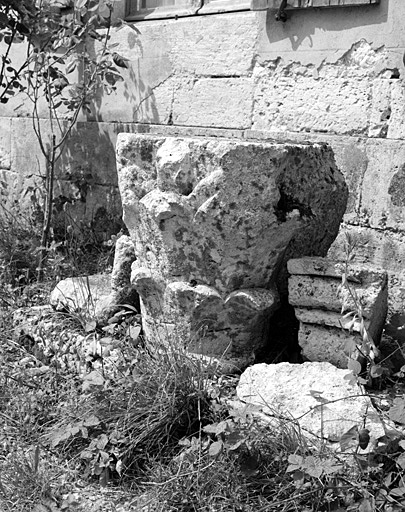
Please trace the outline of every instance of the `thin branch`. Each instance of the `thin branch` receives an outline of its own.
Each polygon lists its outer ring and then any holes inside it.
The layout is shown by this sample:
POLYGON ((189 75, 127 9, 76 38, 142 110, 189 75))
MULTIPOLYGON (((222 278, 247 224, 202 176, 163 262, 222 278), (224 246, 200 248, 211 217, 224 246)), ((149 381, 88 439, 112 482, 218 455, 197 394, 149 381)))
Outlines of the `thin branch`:
POLYGON ((11 375, 7 373, 4 373, 5 377, 9 378, 14 381, 25 386, 30 388, 31 389, 38 389, 39 386, 28 383, 22 379, 20 378, 16 378, 11 375))

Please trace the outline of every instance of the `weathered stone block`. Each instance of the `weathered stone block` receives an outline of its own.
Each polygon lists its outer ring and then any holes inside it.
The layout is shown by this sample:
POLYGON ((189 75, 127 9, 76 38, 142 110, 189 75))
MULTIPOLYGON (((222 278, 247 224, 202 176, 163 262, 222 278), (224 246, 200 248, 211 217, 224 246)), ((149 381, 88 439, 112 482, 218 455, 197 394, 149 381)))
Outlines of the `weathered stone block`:
POLYGON ((253 128, 258 130, 269 129, 281 131, 296 131, 319 132, 343 134, 363 134, 367 132, 369 124, 371 85, 366 79, 361 80, 357 77, 349 76, 338 72, 334 66, 325 66, 322 70, 323 77, 314 76, 314 70, 312 66, 305 67, 297 63, 291 64, 280 61, 275 63, 273 69, 257 67, 254 72, 255 86, 255 106, 253 120, 253 128))
MULTIPOLYGON (((287 268, 289 273, 295 275, 316 276, 336 278, 340 280, 345 267, 341 260, 339 261, 328 258, 320 257, 304 257, 302 258, 296 258, 292 259, 287 262, 287 268)), ((382 287, 385 286, 387 279, 385 271, 374 268, 374 267, 350 263, 348 267, 347 276, 349 282, 353 282, 358 284, 379 283, 382 287)))
POLYGON ((368 134, 369 137, 386 137, 387 135, 389 125, 392 111, 391 106, 391 89, 392 81, 385 79, 376 79, 372 86, 372 102, 370 120, 370 124, 368 134))
MULTIPOLYGON (((289 280, 289 301, 292 306, 304 307, 314 309, 322 309, 341 313, 342 305, 345 305, 344 311, 348 311, 354 308, 354 303, 350 296, 349 292, 342 286, 340 280, 332 278, 323 278, 301 275, 292 275, 289 280)), ((387 279, 385 273, 385 279, 383 285, 378 281, 370 283, 359 284, 354 282, 350 285, 355 291, 362 305, 364 317, 370 319, 375 315, 382 304, 387 297, 387 279)))
POLYGON ((392 57, 386 47, 371 44, 364 39, 356 42, 336 59, 332 54, 325 58, 316 57, 312 54, 309 63, 304 52, 299 55, 281 50, 275 55, 277 45, 268 52, 267 59, 258 59, 254 72, 255 87, 255 107, 253 115, 253 128, 261 130, 306 132, 348 135, 366 135, 373 137, 403 138, 404 130, 404 82, 398 78, 398 71, 393 63, 396 59, 392 57), (318 58, 322 61, 316 64, 318 58), (274 60, 270 60, 271 54, 274 60))
POLYGON ((285 419, 295 420, 303 430, 303 435, 312 438, 322 436, 326 440, 333 442, 338 442, 343 434, 356 425, 359 429, 369 428, 373 445, 377 439, 385 435, 384 429, 377 412, 373 407, 369 397, 365 396, 362 388, 356 384, 352 384, 344 378, 351 372, 347 370, 339 369, 328 363, 322 363, 306 363, 299 365, 284 363, 270 365, 262 364, 253 365, 242 374, 237 389, 237 396, 242 402, 262 407, 263 413, 261 418, 271 422, 280 415, 285 419))
POLYGON ((405 139, 405 84, 404 80, 395 80, 391 85, 391 90, 390 117, 387 137, 391 139, 405 139))
POLYGON ((214 127, 245 128, 250 127, 253 97, 253 83, 250 78, 204 78, 198 79, 192 77, 187 81, 183 80, 174 93, 173 114, 173 124, 214 127))
POLYGON ((158 331, 159 339, 167 338, 180 324, 185 325, 187 343, 203 354, 224 355, 246 362, 254 351, 265 343, 268 321, 278 302, 276 286, 285 294, 286 260, 293 255, 325 254, 337 231, 347 198, 347 188, 334 163, 332 152, 324 145, 242 142, 234 140, 167 138, 161 136, 121 134, 117 146, 118 175, 125 220, 134 243, 137 260, 133 266, 132 281, 141 296, 145 331, 151 334, 158 331))
MULTIPOLYGON (((352 322, 353 317, 351 316, 345 318, 339 313, 316 309, 299 308, 295 308, 295 313, 296 317, 300 322, 308 324, 314 324, 322 326, 327 326, 336 328, 340 330, 344 329, 356 332, 360 332, 360 321, 358 320, 352 322)), ((370 320, 364 319, 364 324, 370 335, 374 338, 377 334, 376 330, 372 328, 374 326, 370 322, 370 320)), ((380 332, 385 316, 382 316, 383 320, 378 323, 374 320, 374 325, 377 324, 380 332)))
POLYGON ((6 169, 10 169, 11 165, 11 118, 0 118, 0 169, 4 170, 6 169))
POLYGON ((177 72, 202 76, 226 76, 247 75, 251 69, 252 63, 255 53, 255 44, 259 28, 256 18, 252 13, 245 12, 241 14, 234 13, 230 15, 223 14, 219 17, 204 16, 186 20, 180 20, 167 31, 171 49, 170 56, 173 67, 177 72))
POLYGON ((347 369, 348 365, 348 355, 346 347, 348 342, 354 341, 358 344, 361 344, 362 338, 357 332, 350 333, 342 328, 334 327, 330 327, 322 322, 318 324, 300 322, 300 327, 298 333, 298 342, 302 350, 301 352, 304 359, 313 362, 327 362, 332 364, 338 368, 347 369))
POLYGON ((142 299, 142 320, 145 333, 148 337, 161 343, 176 344, 180 341, 192 352, 233 361, 235 368, 241 368, 254 360, 255 350, 262 346, 268 335, 268 321, 278 306, 278 293, 274 290, 256 288, 236 290, 224 298, 215 288, 204 285, 193 286, 183 281, 171 282, 166 286, 145 269, 133 267, 132 280, 142 299))
MULTIPOLYGON (((302 356, 311 361, 322 361, 329 362, 340 368, 347 368, 348 358, 349 354, 347 350, 347 346, 352 346, 353 340, 359 347, 362 343, 362 337, 360 334, 360 320, 358 319, 353 323, 352 321, 353 317, 343 318, 340 314, 321 310, 300 308, 295 308, 295 314, 300 323, 298 334, 298 342, 302 350, 302 356)), ((370 337, 376 345, 379 345, 386 315, 387 309, 385 300, 383 305, 380 309, 376 308, 376 315, 370 320, 365 319, 364 324, 370 337)))

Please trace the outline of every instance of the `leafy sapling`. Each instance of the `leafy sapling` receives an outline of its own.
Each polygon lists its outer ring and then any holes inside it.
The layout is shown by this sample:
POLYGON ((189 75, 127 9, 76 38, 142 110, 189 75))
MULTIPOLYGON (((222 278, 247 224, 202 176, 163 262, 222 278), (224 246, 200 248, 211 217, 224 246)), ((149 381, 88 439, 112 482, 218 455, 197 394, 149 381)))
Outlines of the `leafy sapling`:
POLYGON ((361 384, 370 384, 372 379, 380 377, 383 373, 383 368, 375 362, 381 354, 375 343, 366 326, 362 301, 353 284, 354 278, 350 276, 350 264, 355 257, 355 251, 359 244, 359 240, 346 231, 345 256, 345 260, 342 270, 342 282, 341 286, 342 294, 342 307, 341 312, 344 320, 349 321, 343 327, 351 332, 357 327, 361 337, 361 341, 359 344, 353 337, 346 342, 345 351, 349 355, 348 366, 356 380, 361 384))
POLYGON ((52 239, 52 223, 56 166, 65 151, 67 142, 81 114, 90 115, 96 99, 103 92, 109 94, 115 91, 117 82, 122 81, 121 70, 128 68, 128 61, 119 55, 110 40, 112 27, 120 28, 124 21, 113 21, 114 4, 120 0, 80 0, 56 3, 48 0, 19 0, 8 2, 0 1, 0 41, 4 53, 0 55, 0 102, 5 103, 18 93, 24 93, 32 103, 32 123, 45 164, 40 173, 43 180, 44 196, 42 211, 43 224, 38 259, 38 278, 42 281, 44 268, 52 239), (24 42, 24 52, 19 53, 23 63, 13 64, 11 48, 18 42, 24 42))

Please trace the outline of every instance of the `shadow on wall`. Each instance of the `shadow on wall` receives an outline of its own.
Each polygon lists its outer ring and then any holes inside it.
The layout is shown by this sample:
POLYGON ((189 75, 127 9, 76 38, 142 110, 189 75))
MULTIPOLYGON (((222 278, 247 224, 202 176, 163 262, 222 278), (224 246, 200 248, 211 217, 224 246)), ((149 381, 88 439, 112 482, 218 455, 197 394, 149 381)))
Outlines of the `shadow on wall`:
MULTIPOLYGON (((55 221, 62 231, 68 224, 81 233, 90 231, 96 235, 99 242, 106 241, 123 228, 121 199, 118 188, 115 149, 117 134, 121 131, 132 131, 131 123, 103 122, 103 111, 109 112, 110 122, 116 108, 117 98, 125 99, 125 107, 132 110, 130 115, 125 117, 130 121, 140 121, 145 117, 151 122, 160 122, 153 88, 146 86, 141 77, 139 59, 128 60, 128 67, 119 67, 123 80, 117 83, 118 92, 110 97, 101 86, 92 106, 92 113, 86 115, 86 120, 77 123, 69 138, 62 155, 57 164, 57 179, 55 183, 54 202, 55 221)), ((129 50, 142 56, 142 45, 137 30, 129 30, 126 40, 129 50)), ((121 105, 117 111, 120 119, 121 105)))
MULTIPOLYGON (((71 134, 62 155, 57 164, 57 179, 55 184, 54 203, 55 219, 62 229, 69 225, 81 232, 92 231, 100 241, 105 241, 124 227, 122 220, 122 208, 117 179, 115 149, 117 132, 131 130, 130 125, 113 122, 103 122, 103 111, 109 112, 109 121, 113 118, 118 96, 122 98, 122 91, 129 109, 133 107, 132 120, 136 120, 136 109, 148 110, 147 115, 155 122, 159 121, 157 111, 155 107, 153 91, 149 91, 134 69, 132 62, 128 61, 127 67, 118 67, 124 81, 117 82, 118 94, 109 96, 101 86, 92 106, 92 113, 86 114, 85 120, 78 122, 71 134)), ((143 51, 138 29, 132 28, 125 39, 130 51, 142 55, 143 51)), ((95 41, 89 50, 90 54, 96 52, 95 41)))
POLYGON ((79 122, 72 132, 64 151, 57 164, 56 178, 54 193, 54 209, 56 225, 62 230, 69 224, 79 232, 92 232, 96 237, 98 242, 107 241, 123 227, 121 218, 122 212, 120 197, 118 189, 115 156, 115 143, 113 130, 106 125, 88 122, 79 122))
MULTIPOLYGON (((166 45, 163 41, 148 50, 146 59, 144 56, 144 50, 141 38, 141 31, 135 26, 129 23, 118 34, 118 30, 113 36, 112 42, 118 43, 117 54, 125 60, 125 67, 119 67, 118 70, 121 74, 123 80, 116 83, 116 93, 109 95, 101 87, 94 102, 93 113, 87 118, 100 122, 104 121, 108 116, 108 121, 122 122, 145 122, 154 124, 167 123, 158 112, 156 93, 160 86, 165 83, 172 73, 171 64, 166 53, 166 45)), ((171 106, 172 94, 170 89, 163 103, 171 106)), ((165 114, 165 118, 171 117, 165 114)))
POLYGON ((284 23, 275 20, 275 11, 267 11, 266 25, 266 29, 269 42, 272 43, 286 39, 290 39, 292 50, 297 50, 306 39, 309 39, 309 47, 313 47, 312 37, 317 29, 327 32, 332 32, 348 30, 357 27, 363 27, 367 25, 377 25, 386 22, 388 17, 388 0, 382 0, 379 5, 355 7, 346 7, 318 9, 305 9, 288 11, 288 20, 284 23))
POLYGON ((124 97, 128 104, 132 106, 132 119, 135 121, 145 118, 151 123, 159 124, 160 122, 158 110, 156 106, 156 102, 153 88, 145 84, 141 77, 140 63, 138 58, 137 65, 137 74, 131 66, 129 69, 129 80, 125 82, 124 97))

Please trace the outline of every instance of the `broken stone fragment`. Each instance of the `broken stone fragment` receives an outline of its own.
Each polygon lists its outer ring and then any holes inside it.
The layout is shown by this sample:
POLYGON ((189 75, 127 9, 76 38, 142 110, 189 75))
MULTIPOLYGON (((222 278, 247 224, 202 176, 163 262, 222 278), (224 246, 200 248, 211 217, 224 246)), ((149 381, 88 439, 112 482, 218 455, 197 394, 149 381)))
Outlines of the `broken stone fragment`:
POLYGON ((131 265, 136 259, 134 247, 131 238, 125 235, 121 235, 117 240, 115 246, 113 267, 111 275, 111 288, 118 291, 127 287, 130 285, 131 265))
POLYGON ((96 274, 96 275, 68 278, 63 280, 58 283, 52 292, 50 298, 50 304, 57 310, 62 311, 64 310, 74 312, 80 311, 89 316, 94 318, 100 315, 103 308, 102 304, 108 297, 111 291, 110 276, 106 274, 96 274))
MULTIPOLYGON (((117 287, 117 280, 115 283, 116 288, 112 288, 111 277, 109 274, 94 274, 96 275, 68 278, 60 281, 51 292, 50 299, 51 306, 58 311, 65 311, 74 313, 80 313, 89 320, 95 320, 100 323, 104 323, 115 313, 126 305, 134 306, 139 311, 139 297, 137 291, 130 283, 128 274, 128 285, 117 287)), ((124 285, 123 274, 121 274, 119 284, 124 285)))
POLYGON ((117 143, 118 178, 125 220, 134 244, 137 261, 133 267, 132 282, 140 295, 145 334, 150 335, 155 331, 161 338, 180 329, 182 340, 198 353, 250 361, 253 352, 268 342, 268 321, 278 305, 278 294, 285 295, 287 290, 286 262, 290 257, 314 254, 325 255, 337 233, 347 200, 347 189, 343 177, 336 167, 332 152, 326 145, 271 142, 259 143, 223 139, 166 137, 155 135, 120 134, 117 143))
POLYGON ((278 416, 296 421, 302 430, 303 436, 315 440, 324 439, 337 444, 343 435, 355 426, 359 429, 366 428, 370 430, 371 440, 371 447, 376 444, 377 440, 385 435, 383 425, 369 398, 365 394, 361 386, 346 379, 351 371, 339 369, 327 362, 308 362, 298 365, 288 363, 270 364, 259 364, 251 366, 241 375, 237 390, 238 399, 244 403, 261 406, 263 414, 259 417, 271 422, 278 416))
POLYGON ((117 239, 115 247, 113 267, 111 274, 111 291, 105 305, 106 307, 105 313, 103 314, 104 318, 114 313, 123 306, 128 305, 134 307, 140 312, 139 294, 131 282, 131 270, 132 264, 136 259, 134 247, 131 238, 123 234, 117 239))

